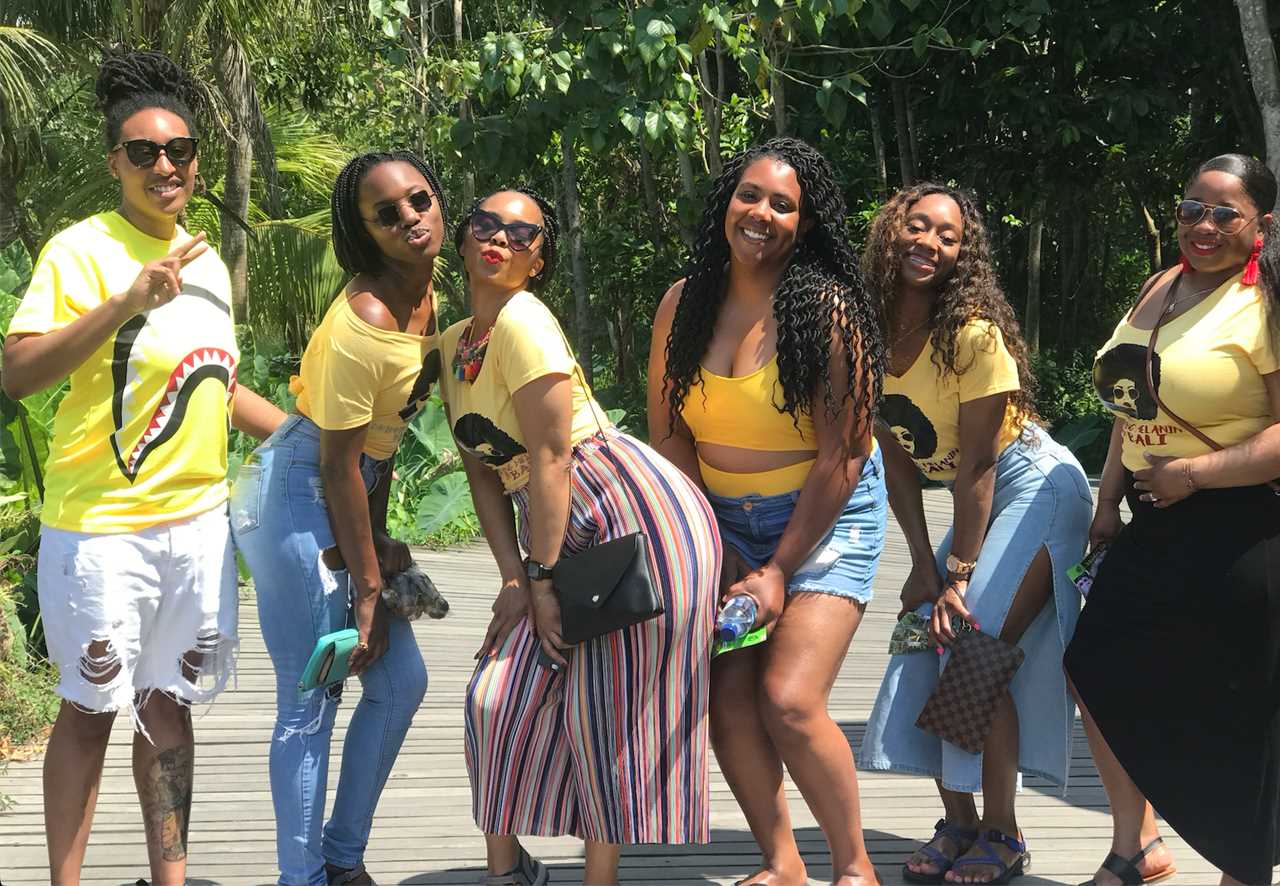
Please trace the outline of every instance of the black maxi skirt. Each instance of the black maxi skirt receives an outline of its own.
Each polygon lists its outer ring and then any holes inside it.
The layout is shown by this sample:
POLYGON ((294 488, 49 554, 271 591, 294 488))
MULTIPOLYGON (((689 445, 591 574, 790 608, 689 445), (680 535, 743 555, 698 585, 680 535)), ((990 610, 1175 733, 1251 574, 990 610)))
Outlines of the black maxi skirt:
POLYGON ((1126 496, 1134 518, 1116 538, 1103 561, 1065 657, 1066 670, 1119 762, 1167 823, 1214 866, 1246 884, 1270 883, 1280 852, 1280 499, 1266 486, 1200 491, 1164 510, 1138 500, 1131 474, 1126 474, 1126 496))

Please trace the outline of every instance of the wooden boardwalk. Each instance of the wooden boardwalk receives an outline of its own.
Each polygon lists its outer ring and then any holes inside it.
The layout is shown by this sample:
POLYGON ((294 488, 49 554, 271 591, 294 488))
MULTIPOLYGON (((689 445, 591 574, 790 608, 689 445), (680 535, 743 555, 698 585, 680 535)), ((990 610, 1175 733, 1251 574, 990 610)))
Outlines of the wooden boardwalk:
MULTIPOLYGON (((462 695, 499 581, 486 547, 482 544, 443 552, 418 552, 417 557, 451 601, 448 618, 414 625, 430 672, 430 688, 383 795, 366 859, 369 870, 381 884, 474 884, 483 865, 483 842, 471 819, 463 749, 462 695)), ((238 684, 197 719, 197 770, 189 871, 192 884, 256 884, 274 882, 274 826, 266 772, 266 753, 273 721, 273 679, 251 599, 241 605, 242 648, 238 684)), ((1070 785, 1065 797, 1038 780, 1028 779, 1017 804, 1034 863, 1020 884, 1074 884, 1088 878, 1109 849, 1110 825, 1105 798, 1078 725, 1070 785)), ((728 884, 754 870, 758 857, 743 818, 722 778, 713 768, 712 843, 706 846, 650 846, 627 849, 622 858, 623 883, 728 884)), ((876 594, 832 696, 831 711, 857 747, 886 663, 888 639, 910 558, 894 519, 876 583, 876 594)), ((148 873, 140 817, 131 779, 128 723, 121 717, 109 751, 84 877, 87 883, 131 883, 148 873)), ((862 772, 860 777, 867 841, 885 885, 902 883, 899 872, 904 856, 930 833, 941 812, 931 779, 862 772)), ((13 763, 0 776, 0 794, 9 794, 17 805, 0 815, 0 881, 5 885, 48 882, 41 805, 41 763, 13 763)), ((815 883, 828 879, 829 857, 820 831, 792 786, 791 803, 799 840, 815 883)), ((529 849, 552 865, 554 883, 581 882, 581 846, 572 839, 529 839, 529 849)), ((1173 884, 1217 883, 1207 864, 1171 833, 1166 834, 1182 871, 1173 884)), ((950 520, 950 496, 937 489, 925 494, 931 524, 941 530, 950 520)), ((352 684, 339 716, 330 785, 335 786, 340 743, 359 685, 352 684)))

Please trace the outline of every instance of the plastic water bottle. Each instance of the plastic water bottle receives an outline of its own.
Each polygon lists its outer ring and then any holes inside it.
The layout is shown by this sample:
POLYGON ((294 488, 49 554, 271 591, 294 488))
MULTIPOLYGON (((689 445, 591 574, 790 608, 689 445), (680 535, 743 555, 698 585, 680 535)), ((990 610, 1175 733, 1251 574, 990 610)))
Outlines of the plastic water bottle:
POLYGON ((757 614, 757 602, 747 594, 739 594, 730 598, 721 611, 717 619, 716 626, 717 635, 724 644, 734 642, 753 629, 757 614))

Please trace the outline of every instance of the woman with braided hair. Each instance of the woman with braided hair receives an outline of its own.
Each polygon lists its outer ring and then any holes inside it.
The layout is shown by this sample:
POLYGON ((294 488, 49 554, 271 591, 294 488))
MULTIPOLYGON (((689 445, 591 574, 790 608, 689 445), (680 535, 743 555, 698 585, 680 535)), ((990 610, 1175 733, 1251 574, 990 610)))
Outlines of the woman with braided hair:
POLYGON ((864 286, 845 223, 845 204, 830 164, 813 147, 793 138, 777 138, 751 149, 727 164, 713 186, 683 280, 671 287, 657 311, 649 364, 648 424, 655 447, 709 495, 726 549, 721 596, 747 595, 755 600, 768 642, 718 655, 713 669, 712 736, 717 758, 762 850, 763 866, 743 883, 803 884, 807 874, 791 829, 782 776, 784 762, 829 841, 835 884, 877 883, 863 840, 854 760, 847 740, 827 711, 828 696, 872 593, 872 580, 884 542, 886 506, 882 460, 872 441, 872 425, 884 364, 878 303, 864 286))
POLYGON ((548 869, 523 851, 518 836, 572 834, 586 840, 584 884, 616 883, 620 844, 706 842, 710 836, 706 732, 710 647, 720 548, 710 508, 694 484, 645 445, 613 428, 592 395, 554 316, 534 294, 548 283, 554 270, 558 222, 549 202, 524 188, 498 191, 473 206, 457 227, 454 240, 464 264, 473 315, 443 332, 440 349, 450 362, 443 384, 444 397, 482 527, 503 579, 466 699, 466 752, 475 820, 487 839, 487 886, 543 886, 548 869), (657 617, 566 648, 551 570, 560 558, 638 531, 648 538, 648 566, 665 611, 657 617))
POLYGON ((364 154, 351 160, 338 176, 332 199, 333 244, 339 263, 352 277, 312 335, 292 384, 297 411, 241 466, 232 495, 232 523, 237 543, 255 579, 260 626, 276 672, 277 718, 269 758, 281 884, 370 883, 363 861, 377 802, 428 684, 426 670, 409 622, 388 612, 380 594, 388 579, 413 565, 407 545, 387 535, 386 515, 393 460, 402 436, 440 373, 432 272, 445 232, 444 194, 433 171, 410 151, 364 154), (338 789, 327 822, 324 818, 329 752, 341 683, 299 694, 299 680, 318 639, 354 623, 360 639, 350 659, 351 673, 358 674, 363 691, 346 733, 338 789))
POLYGON ((900 624, 891 643, 892 658, 869 721, 859 762, 864 768, 933 775, 945 810, 932 838, 906 861, 902 874, 911 883, 1005 883, 1024 872, 1028 854, 1013 809, 1019 770, 1065 786, 1069 765, 1074 710, 1060 664, 1079 612, 1079 594, 1064 573, 1082 554, 1092 500, 1084 473, 1073 456, 1036 424, 1033 396, 1035 382, 1016 320, 995 275, 981 212, 972 196, 944 185, 920 184, 898 193, 884 205, 872 223, 864 259, 868 282, 885 300, 890 348, 885 403, 876 432, 884 448, 890 503, 908 541, 913 565, 901 595, 900 624), (1024 649, 1025 659, 999 705, 982 754, 972 754, 914 725, 949 658, 944 655, 962 621, 1024 649), (954 501, 954 523, 935 553, 929 538, 918 480, 921 474, 949 485, 954 501), (928 623, 928 644, 906 642, 912 633, 928 623), (985 808, 979 817, 972 794, 981 789, 985 808))
POLYGON ((31 283, 9 327, 4 349, 3 389, 17 399, 70 378, 70 387, 58 410, 46 470, 38 576, 40 605, 50 658, 59 667, 62 703, 44 762, 44 800, 51 883, 78 883, 112 724, 120 711, 128 711, 135 724, 133 771, 143 813, 152 883, 181 884, 185 877, 194 756, 190 703, 210 701, 227 683, 237 648, 237 580, 227 518, 227 424, 263 438, 283 419, 279 410, 236 382, 237 351, 228 271, 202 234, 192 237, 176 220, 192 195, 198 170, 193 83, 183 70, 158 52, 108 54, 100 68, 95 91, 104 115, 108 170, 121 183, 119 208, 90 217, 53 236, 38 257, 31 283))

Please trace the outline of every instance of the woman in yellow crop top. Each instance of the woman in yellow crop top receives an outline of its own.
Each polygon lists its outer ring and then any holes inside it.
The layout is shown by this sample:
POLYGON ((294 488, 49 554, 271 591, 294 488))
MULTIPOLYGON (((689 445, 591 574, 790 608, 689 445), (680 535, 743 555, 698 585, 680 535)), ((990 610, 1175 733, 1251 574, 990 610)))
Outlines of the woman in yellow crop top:
POLYGON ((974 197, 943 185, 921 184, 898 193, 883 206, 871 226, 864 261, 869 285, 883 295, 891 347, 877 436, 884 448, 890 503, 908 541, 913 566, 902 592, 901 620, 890 649, 893 654, 869 721, 859 761, 864 768, 931 774, 936 780, 945 813, 933 837, 905 861, 902 875, 910 882, 1006 882, 1026 867, 1026 846, 1017 824, 1014 800, 1019 770, 1064 786, 1069 770, 1074 708, 1060 665, 1079 612, 1079 594, 1064 573, 1083 553, 1091 501, 1085 474, 1073 456, 1035 424, 1033 376, 1013 312, 997 282, 981 212, 974 197), (1027 655, 997 712, 982 754, 971 754, 914 725, 948 658, 942 656, 957 619, 1021 647, 1027 655), (947 483, 953 498, 953 523, 936 551, 931 545, 922 502, 920 474, 947 483), (903 641, 922 620, 928 620, 932 649, 903 641), (981 816, 972 795, 983 791, 981 816))
POLYGON ((1089 541, 1107 549, 1065 660, 1114 817, 1112 851, 1092 882, 1099 886, 1160 880, 1174 873, 1173 859, 1158 836, 1155 812, 1222 873, 1223 885, 1272 883, 1273 866, 1280 862, 1280 715, 1280 499, 1266 483, 1280 475, 1280 367, 1275 311, 1280 293, 1280 242, 1273 218, 1278 183, 1266 165, 1251 157, 1228 153, 1201 164, 1175 210, 1181 264, 1152 277, 1095 360, 1094 386, 1115 420, 1089 541), (1133 518, 1124 526, 1118 508, 1126 498, 1133 518), (1146 351, 1156 331, 1148 383, 1146 351))
POLYGON ((413 565, 407 546, 387 535, 386 514, 394 458, 400 439, 441 373, 432 274, 445 233, 444 193, 433 171, 413 153, 398 151, 356 156, 344 167, 334 186, 331 211, 334 253, 351 277, 310 338, 293 385, 298 409, 241 467, 232 493, 232 523, 237 543, 254 578, 259 619, 276 678, 276 721, 270 744, 269 766, 281 884, 371 883, 362 863, 379 796, 426 689, 427 673, 409 621, 388 612, 380 594, 388 579, 413 565), (342 684, 299 693, 300 676, 320 636, 354 626, 360 637, 349 662, 362 690, 345 737, 340 776, 332 806, 326 802, 330 744, 342 684))
POLYGON ((721 597, 746 594, 758 601, 758 624, 768 626, 768 642, 718 656, 713 666, 712 737, 718 760, 760 844, 763 867, 744 882, 805 883, 805 867, 793 835, 781 776, 784 763, 809 803, 831 846, 834 883, 871 884, 877 880, 863 841, 856 774, 848 742, 827 711, 827 698, 871 595, 871 582, 883 545, 886 508, 882 463, 871 439, 872 407, 878 397, 883 360, 877 307, 864 288, 845 224, 845 205, 831 167, 815 149, 797 139, 779 138, 755 147, 728 163, 712 189, 685 277, 668 291, 657 312, 648 372, 648 414, 651 439, 658 450, 707 491, 727 551, 721 597))

